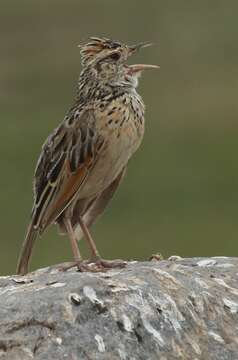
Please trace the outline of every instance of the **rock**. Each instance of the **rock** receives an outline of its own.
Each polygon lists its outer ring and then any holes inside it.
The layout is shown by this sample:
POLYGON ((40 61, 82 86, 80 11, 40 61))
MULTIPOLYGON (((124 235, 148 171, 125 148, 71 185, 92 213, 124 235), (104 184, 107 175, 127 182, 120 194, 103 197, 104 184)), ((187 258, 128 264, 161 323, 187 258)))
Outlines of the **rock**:
POLYGON ((66 272, 60 272, 53 268, 40 269, 23 277, 19 276, 0 277, 0 360, 27 360, 31 359, 44 360, 89 360, 136 360, 211 359, 234 360, 238 358, 238 258, 221 257, 182 259, 174 257, 168 260, 145 262, 130 262, 126 268, 94 273, 81 273, 73 269, 66 272))

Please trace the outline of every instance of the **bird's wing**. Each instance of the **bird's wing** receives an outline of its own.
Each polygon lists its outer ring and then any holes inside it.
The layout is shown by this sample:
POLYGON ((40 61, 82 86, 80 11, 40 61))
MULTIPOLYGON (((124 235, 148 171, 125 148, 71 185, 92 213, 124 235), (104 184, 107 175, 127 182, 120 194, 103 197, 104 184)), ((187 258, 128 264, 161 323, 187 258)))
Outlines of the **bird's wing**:
POLYGON ((83 111, 79 117, 73 120, 70 126, 66 126, 64 121, 47 140, 42 149, 42 152, 37 165, 35 173, 35 181, 34 185, 35 199, 32 215, 33 224, 34 228, 42 231, 51 223, 67 208, 82 185, 85 181, 90 171, 97 161, 98 155, 104 144, 104 139, 96 134, 95 129, 95 119, 93 109, 89 109, 83 111))

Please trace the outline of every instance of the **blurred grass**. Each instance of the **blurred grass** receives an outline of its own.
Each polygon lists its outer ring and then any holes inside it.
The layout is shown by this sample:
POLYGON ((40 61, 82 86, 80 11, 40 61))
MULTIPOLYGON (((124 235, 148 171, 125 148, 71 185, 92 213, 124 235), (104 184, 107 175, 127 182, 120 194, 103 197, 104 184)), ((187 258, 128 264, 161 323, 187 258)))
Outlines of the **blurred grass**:
MULTIPOLYGON (((238 57, 237 39, 238 29, 237 17, 238 5, 236 1, 161 1, 133 1, 128 2, 103 0, 78 1, 46 0, 39 2, 3 0, 1 4, 0 21, 0 41, 1 45, 0 72, 1 137, 0 148, 2 169, 0 198, 1 234, 0 273, 5 274, 14 272, 18 252, 25 233, 32 202, 32 176, 41 145, 50 131, 61 121, 71 102, 80 68, 79 50, 76 45, 91 35, 103 35, 131 43, 142 41, 153 41, 156 46, 144 50, 133 61, 161 64, 161 71, 147 74, 141 79, 139 90, 145 100, 147 108, 145 139, 141 148, 130 163, 128 174, 113 202, 92 231, 104 257, 147 258, 151 253, 160 252, 165 256, 176 254, 183 256, 237 255, 238 247, 238 197, 237 193, 238 173, 237 159, 238 145, 237 67, 238 57)), ((71 254, 68 240, 57 235, 56 228, 52 227, 38 242, 32 264, 32 268, 70 259, 71 254)), ((83 252, 86 256, 85 246, 82 242, 83 252)))

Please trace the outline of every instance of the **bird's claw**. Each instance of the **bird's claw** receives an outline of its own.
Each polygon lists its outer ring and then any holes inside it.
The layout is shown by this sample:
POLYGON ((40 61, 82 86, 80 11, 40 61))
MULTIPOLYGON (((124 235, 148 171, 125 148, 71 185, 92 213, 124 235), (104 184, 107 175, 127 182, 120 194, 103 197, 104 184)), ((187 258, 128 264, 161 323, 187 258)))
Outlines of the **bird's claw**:
POLYGON ((152 254, 149 259, 149 261, 154 261, 152 260, 160 261, 164 259, 162 254, 158 253, 159 254, 152 254))

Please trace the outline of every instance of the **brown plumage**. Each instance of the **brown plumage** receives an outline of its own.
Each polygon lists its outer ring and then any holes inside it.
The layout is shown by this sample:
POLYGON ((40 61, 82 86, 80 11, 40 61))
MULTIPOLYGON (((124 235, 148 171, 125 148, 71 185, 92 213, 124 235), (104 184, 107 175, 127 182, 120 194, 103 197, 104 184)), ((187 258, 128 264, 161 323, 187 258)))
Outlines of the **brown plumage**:
POLYGON ((83 262, 76 242, 84 235, 88 241, 92 254, 92 260, 96 261, 101 266, 122 266, 121 261, 109 262, 101 259, 88 229, 103 211, 117 188, 124 174, 128 161, 140 144, 144 133, 144 106, 141 98, 136 91, 138 76, 144 69, 157 67, 152 65, 126 65, 127 58, 140 48, 148 45, 143 43, 135 46, 127 46, 115 41, 104 38, 90 38, 90 43, 80 46, 81 50, 83 68, 79 78, 78 89, 74 104, 62 122, 48 138, 43 146, 36 168, 34 178, 34 202, 31 216, 31 220, 18 263, 17 274, 25 274, 28 270, 28 265, 36 238, 51 224, 55 222, 59 225, 61 232, 67 233, 70 239, 75 262, 80 270, 87 269, 87 264, 83 262))

